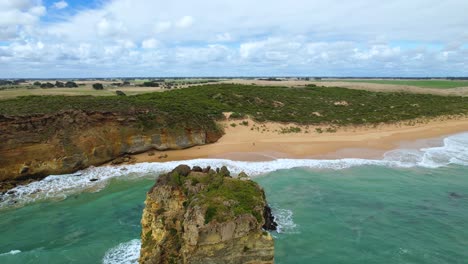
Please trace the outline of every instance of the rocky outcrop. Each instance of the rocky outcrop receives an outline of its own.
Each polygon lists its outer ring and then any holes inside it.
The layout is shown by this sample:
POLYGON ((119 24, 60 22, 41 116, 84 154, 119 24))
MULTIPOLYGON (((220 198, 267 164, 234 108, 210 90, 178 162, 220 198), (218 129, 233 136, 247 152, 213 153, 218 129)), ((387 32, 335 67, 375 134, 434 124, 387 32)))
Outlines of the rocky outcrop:
POLYGON ((158 123, 158 116, 151 120, 145 120, 145 125, 136 117, 138 113, 127 114, 108 112, 90 112, 79 110, 69 110, 50 115, 20 116, 9 117, 0 115, 0 182, 11 180, 22 180, 34 178, 40 178, 52 174, 70 173, 89 166, 102 164, 125 154, 139 153, 153 149, 157 150, 180 149, 216 142, 223 134, 215 129, 188 127, 179 127, 175 129, 170 129, 158 123))
POLYGON ((181 165, 168 174, 161 175, 148 193, 142 218, 142 245, 139 263, 181 263, 202 264, 273 263, 274 257, 274 242, 271 235, 262 228, 277 228, 265 199, 265 195, 262 189, 254 182, 245 177, 242 179, 229 177, 229 172, 225 167, 217 171, 196 167, 192 169, 185 165, 181 165))

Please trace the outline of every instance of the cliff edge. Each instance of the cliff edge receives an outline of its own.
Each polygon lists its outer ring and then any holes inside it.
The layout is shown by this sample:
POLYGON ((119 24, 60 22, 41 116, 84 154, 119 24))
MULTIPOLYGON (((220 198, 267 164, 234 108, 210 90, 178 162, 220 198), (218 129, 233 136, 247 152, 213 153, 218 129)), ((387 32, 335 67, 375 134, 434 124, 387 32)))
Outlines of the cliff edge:
POLYGON ((191 168, 185 165, 180 165, 171 172, 160 176, 155 184, 148 193, 142 218, 142 245, 139 263, 190 263, 217 264, 228 263, 232 264, 243 263, 273 263, 274 257, 274 242, 271 235, 266 230, 273 230, 277 228, 266 201, 264 191, 244 174, 237 178, 232 178, 226 166, 215 171, 209 168, 202 169, 198 167, 191 168))
POLYGON ((191 126, 181 124, 171 129, 167 123, 161 121, 163 117, 157 116, 143 120, 138 118, 147 112, 140 113, 136 111, 127 113, 117 112, 97 112, 78 110, 67 110, 56 113, 21 116, 8 116, 0 115, 0 190, 12 188, 18 182, 30 179, 40 179, 48 175, 70 173, 91 166, 99 165, 124 155, 139 153, 153 149, 158 150, 181 149, 215 142, 222 136, 222 132, 213 127, 191 126))

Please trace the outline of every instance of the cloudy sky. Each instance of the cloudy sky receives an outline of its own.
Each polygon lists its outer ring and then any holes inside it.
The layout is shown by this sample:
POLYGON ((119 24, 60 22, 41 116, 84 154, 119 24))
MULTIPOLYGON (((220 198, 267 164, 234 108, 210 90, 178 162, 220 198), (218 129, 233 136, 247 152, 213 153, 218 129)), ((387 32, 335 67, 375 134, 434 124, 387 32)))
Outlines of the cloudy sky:
POLYGON ((468 76, 468 0, 390 0, 386 1, 360 0, 143 0, 0 0, 0 78, 155 76, 339 76, 468 76))

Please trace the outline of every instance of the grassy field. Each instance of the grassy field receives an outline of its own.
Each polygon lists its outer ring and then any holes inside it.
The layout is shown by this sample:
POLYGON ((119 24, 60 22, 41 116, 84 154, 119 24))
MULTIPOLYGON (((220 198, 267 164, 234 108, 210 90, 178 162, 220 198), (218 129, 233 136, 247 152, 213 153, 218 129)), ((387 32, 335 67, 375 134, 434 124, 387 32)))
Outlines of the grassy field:
MULTIPOLYGON (((99 96, 113 96, 117 90, 122 91, 128 95, 133 95, 156 92, 166 91, 168 90, 161 87, 142 87, 138 86, 149 80, 140 79, 131 82, 133 85, 122 86, 118 87, 112 85, 113 81, 98 82, 104 85, 104 90, 96 90, 92 88, 92 84, 97 82, 95 81, 91 81, 81 82, 79 87, 75 88, 41 88, 30 84, 26 84, 6 86, 0 86, 0 100, 5 99, 9 99, 21 96, 32 96, 55 95, 78 96, 82 95, 99 96)), ((214 83, 219 80, 191 79, 167 79, 165 83, 170 83, 178 86, 176 87, 172 86, 171 89, 182 88, 186 88, 190 86, 201 85, 208 83, 214 83)), ((55 83, 55 81, 51 81, 51 83, 55 83)))
POLYGON ((468 97, 440 96, 425 94, 393 93, 374 92, 333 87, 312 87, 296 88, 217 84, 168 91, 163 93, 150 93, 131 96, 108 96, 104 97, 82 96, 32 96, 0 101, 0 114, 9 115, 25 115, 41 113, 54 113, 62 110, 79 109, 90 111, 105 111, 129 113, 135 113, 144 126, 147 120, 157 118, 161 120, 161 124, 166 126, 175 127, 181 124, 199 126, 196 124, 213 125, 214 120, 223 119, 223 112, 235 112, 238 117, 247 115, 258 121, 291 122, 301 124, 327 124, 336 126, 387 123, 426 117, 457 114, 468 114, 468 97))
POLYGON ((429 88, 446 89, 462 87, 468 87, 468 81, 464 81, 456 80, 458 81, 444 80, 355 80, 346 79, 342 80, 332 80, 335 81, 343 82, 366 83, 383 84, 398 85, 402 85, 415 86, 425 88, 429 88))

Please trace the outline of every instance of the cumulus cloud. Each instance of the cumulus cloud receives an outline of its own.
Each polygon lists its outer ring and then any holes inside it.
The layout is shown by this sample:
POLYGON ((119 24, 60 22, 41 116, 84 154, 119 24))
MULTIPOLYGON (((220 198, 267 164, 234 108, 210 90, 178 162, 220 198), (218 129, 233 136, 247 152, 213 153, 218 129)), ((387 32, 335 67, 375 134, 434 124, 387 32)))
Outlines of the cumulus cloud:
MULTIPOLYGON (((8 77, 15 74, 52 76, 98 74, 149 75, 153 73, 173 75, 346 75, 384 76, 407 75, 466 75, 468 58, 467 33, 468 23, 464 10, 468 9, 468 2, 457 0, 425 0, 376 2, 371 0, 344 1, 340 0, 319 1, 301 0, 280 1, 262 0, 255 1, 241 0, 214 1, 210 0, 189 1, 185 0, 161 1, 139 0, 115 0, 102 3, 96 7, 74 10, 73 15, 45 23, 39 21, 47 14, 41 0, 0 0, 0 41, 5 41, 0 48, 0 77, 8 77), (117 64, 127 67, 115 68, 117 64)), ((64 0, 50 5, 55 8, 69 8, 64 0)))
POLYGON ((189 27, 193 24, 194 20, 191 16, 183 16, 178 22, 177 20, 176 26, 180 28, 185 28, 189 27))
POLYGON ((157 47, 158 43, 158 41, 156 39, 152 38, 151 39, 147 39, 142 42, 142 48, 147 49, 152 49, 157 47))
POLYGON ((59 1, 54 3, 53 4, 52 6, 56 9, 63 9, 68 7, 68 3, 67 2, 62 0, 63 1, 59 1))
POLYGON ((0 1, 0 40, 6 40, 15 38, 25 27, 29 27, 35 24, 39 21, 40 17, 46 15, 46 9, 41 3, 41 1, 35 0, 6 0, 4 1, 0 1))

